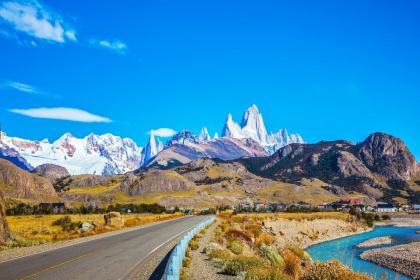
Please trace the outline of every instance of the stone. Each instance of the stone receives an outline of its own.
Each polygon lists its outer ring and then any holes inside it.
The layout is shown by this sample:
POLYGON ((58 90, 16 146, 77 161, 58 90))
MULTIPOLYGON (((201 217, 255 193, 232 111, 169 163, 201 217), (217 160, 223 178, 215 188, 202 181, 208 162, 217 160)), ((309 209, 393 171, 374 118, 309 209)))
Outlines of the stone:
POLYGON ((104 215, 105 225, 111 227, 115 227, 120 228, 124 227, 124 221, 120 213, 118 212, 110 212, 104 215))

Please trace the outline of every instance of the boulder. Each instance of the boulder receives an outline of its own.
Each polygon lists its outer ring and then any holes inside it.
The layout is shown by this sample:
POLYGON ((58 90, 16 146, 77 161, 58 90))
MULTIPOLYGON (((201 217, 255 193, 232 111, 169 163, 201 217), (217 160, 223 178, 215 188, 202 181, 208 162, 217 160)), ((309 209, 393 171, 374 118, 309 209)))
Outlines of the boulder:
POLYGON ((124 220, 119 212, 109 212, 104 215, 105 224, 106 226, 115 227, 119 228, 124 227, 124 220))

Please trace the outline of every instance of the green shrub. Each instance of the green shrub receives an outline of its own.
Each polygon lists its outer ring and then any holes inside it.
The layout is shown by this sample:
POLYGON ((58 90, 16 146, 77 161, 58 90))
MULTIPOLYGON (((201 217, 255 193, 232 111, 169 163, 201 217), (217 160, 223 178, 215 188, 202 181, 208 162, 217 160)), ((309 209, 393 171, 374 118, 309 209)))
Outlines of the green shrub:
POLYGON ((248 271, 245 277, 245 280, 286 280, 288 279, 283 273, 281 269, 276 267, 272 267, 268 269, 266 268, 253 268, 248 271))
POLYGON ((303 275, 300 279, 303 280, 319 280, 323 279, 336 280, 372 280, 372 278, 365 274, 356 273, 336 260, 335 260, 324 263, 317 262, 307 269, 303 275))
POLYGON ((229 250, 233 252, 234 254, 239 255, 243 252, 244 246, 242 241, 240 240, 234 240, 230 242, 229 242, 228 246, 227 246, 229 250))
POLYGON ((183 262, 183 267, 189 268, 191 266, 191 262, 192 262, 191 258, 187 257, 184 257, 183 262))
POLYGON ((63 217, 58 219, 51 224, 54 226, 62 226, 62 227, 70 223, 71 223, 71 219, 70 216, 65 216, 63 217))
POLYGON ((290 250, 285 250, 283 253, 283 257, 285 265, 284 266, 284 273, 288 275, 295 279, 298 278, 302 271, 302 267, 301 264, 302 262, 300 257, 290 250))
POLYGON ((64 232, 65 231, 72 231, 79 228, 81 224, 81 222, 72 222, 70 217, 69 216, 65 216, 63 217, 58 219, 51 224, 54 226, 61 226, 64 232))
POLYGON ((192 239, 189 243, 189 248, 192 250, 198 250, 199 246, 199 244, 197 240, 192 239))
POLYGON ((219 259, 224 259, 226 260, 231 258, 231 253, 230 255, 229 251, 221 249, 215 249, 211 251, 208 256, 210 260, 218 258, 219 259))
POLYGON ((255 257, 251 257, 237 256, 227 261, 222 273, 226 275, 237 276, 239 276, 251 269, 253 268, 260 267, 264 266, 264 262, 261 258, 255 257))
POLYGON ((284 266, 284 261, 282 257, 278 254, 278 252, 271 247, 266 245, 262 245, 261 248, 262 253, 264 257, 268 259, 272 265, 274 265, 282 267, 284 266))
POLYGON ((390 220, 391 218, 389 215, 385 214, 381 216, 382 220, 390 220))

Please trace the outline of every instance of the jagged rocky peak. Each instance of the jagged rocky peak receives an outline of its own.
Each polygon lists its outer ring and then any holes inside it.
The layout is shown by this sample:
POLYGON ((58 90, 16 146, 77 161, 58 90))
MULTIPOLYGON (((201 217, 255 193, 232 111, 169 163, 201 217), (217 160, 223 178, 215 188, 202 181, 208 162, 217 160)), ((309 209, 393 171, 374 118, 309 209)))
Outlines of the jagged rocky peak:
POLYGON ((262 115, 259 111, 257 106, 254 103, 251 107, 246 110, 242 118, 241 127, 244 134, 250 136, 249 138, 261 143, 267 143, 267 133, 263 119, 262 115))
POLYGON ((246 110, 242 118, 241 124, 234 122, 231 114, 228 114, 227 118, 222 131, 222 137, 242 139, 251 139, 255 141, 265 148, 266 151, 271 154, 282 147, 292 143, 304 143, 303 138, 298 134, 289 134, 286 129, 281 129, 277 132, 268 134, 264 122, 263 117, 256 105, 255 104, 246 110))
POLYGON ((142 151, 141 160, 140 166, 147 164, 150 160, 152 158, 160 152, 164 148, 163 144, 159 139, 156 141, 154 133, 153 129, 150 133, 149 141, 142 151))
POLYGON ((166 144, 166 146, 170 147, 176 144, 180 144, 184 145, 191 144, 198 144, 203 141, 200 141, 200 136, 195 135, 195 134, 190 131, 186 129, 184 129, 174 135, 166 144))
POLYGON ((372 133, 365 141, 358 145, 359 149, 358 153, 366 166, 370 169, 388 179, 393 179, 410 180, 420 173, 418 164, 413 154, 409 150, 402 140, 400 139, 384 133, 372 133))
POLYGON ((200 132, 199 138, 198 136, 200 142, 203 142, 211 140, 211 136, 210 136, 206 127, 203 127, 200 132))

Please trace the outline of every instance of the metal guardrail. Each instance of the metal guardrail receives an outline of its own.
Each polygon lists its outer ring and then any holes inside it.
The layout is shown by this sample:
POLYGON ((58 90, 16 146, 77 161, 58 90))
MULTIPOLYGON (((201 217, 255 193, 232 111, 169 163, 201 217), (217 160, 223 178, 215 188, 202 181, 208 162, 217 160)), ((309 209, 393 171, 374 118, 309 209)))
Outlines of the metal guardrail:
POLYGON ((165 270, 164 274, 162 278, 164 280, 180 280, 180 274, 184 257, 190 241, 197 233, 210 224, 216 220, 214 216, 201 223, 197 226, 185 234, 178 243, 175 247, 171 254, 165 270))

